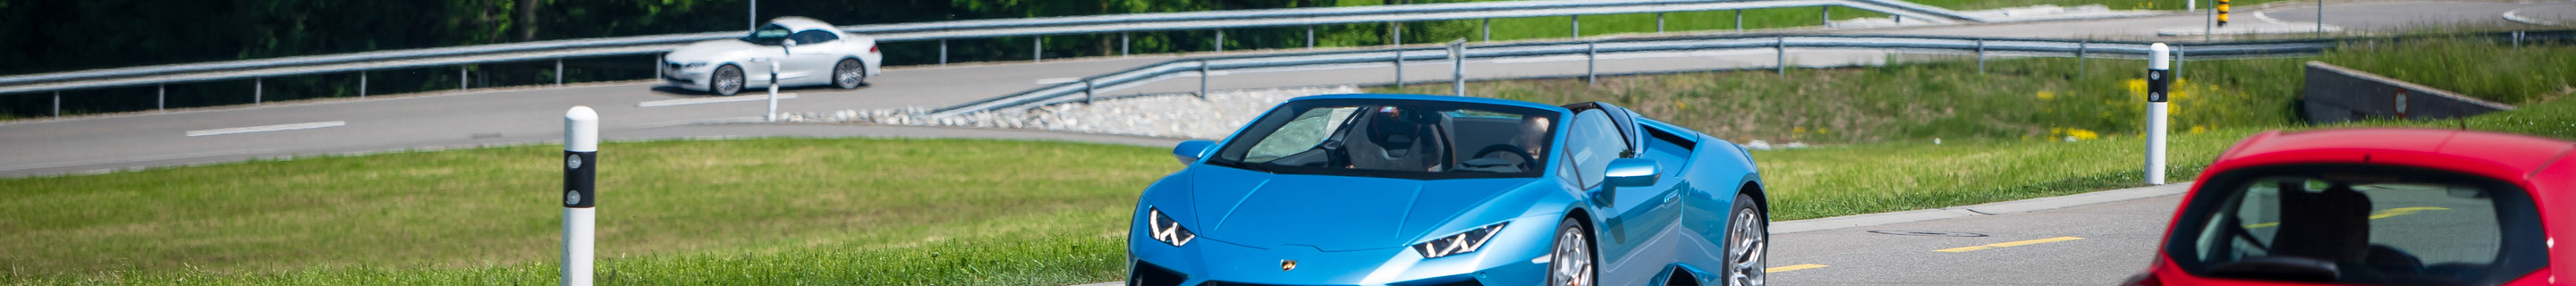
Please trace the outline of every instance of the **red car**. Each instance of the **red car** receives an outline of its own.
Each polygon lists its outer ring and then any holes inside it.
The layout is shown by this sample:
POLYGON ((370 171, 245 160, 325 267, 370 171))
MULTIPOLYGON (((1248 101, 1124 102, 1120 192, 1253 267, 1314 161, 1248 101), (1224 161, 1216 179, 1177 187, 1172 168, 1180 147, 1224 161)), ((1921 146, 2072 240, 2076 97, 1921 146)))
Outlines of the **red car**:
POLYGON ((2576 143, 2536 137, 2469 131, 2421 129, 2347 129, 2287 133, 2269 132, 2249 137, 2224 153, 2204 172, 2184 199, 2149 270, 2128 280, 2130 285, 2576 285, 2576 246, 2556 248, 2554 237, 2576 237, 2576 158, 2567 158, 2576 143))

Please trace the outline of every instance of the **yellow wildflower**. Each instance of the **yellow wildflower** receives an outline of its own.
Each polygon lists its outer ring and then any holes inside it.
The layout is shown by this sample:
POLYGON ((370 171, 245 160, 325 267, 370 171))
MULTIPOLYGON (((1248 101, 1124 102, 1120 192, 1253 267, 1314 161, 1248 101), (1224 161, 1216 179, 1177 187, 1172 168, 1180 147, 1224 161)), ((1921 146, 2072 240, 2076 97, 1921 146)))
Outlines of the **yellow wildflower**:
POLYGON ((2068 129, 2067 132, 2068 136, 2072 137, 2078 140, 2091 140, 2099 138, 2099 134, 2093 131, 2082 129, 2068 129))

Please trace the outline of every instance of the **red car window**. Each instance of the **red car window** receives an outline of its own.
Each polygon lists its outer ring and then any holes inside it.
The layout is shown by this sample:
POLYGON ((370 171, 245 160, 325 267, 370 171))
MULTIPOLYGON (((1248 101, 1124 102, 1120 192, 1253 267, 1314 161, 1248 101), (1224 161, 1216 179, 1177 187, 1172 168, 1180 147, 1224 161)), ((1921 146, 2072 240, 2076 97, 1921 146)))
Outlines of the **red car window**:
POLYGON ((2490 284, 2522 276, 2546 264, 2536 209, 2522 189, 2493 180, 2433 170, 2357 165, 2313 165, 2243 169, 2213 178, 2212 184, 2202 186, 2176 230, 2167 254, 2188 271, 2201 276, 2269 280, 2394 285, 2437 285, 2490 284))

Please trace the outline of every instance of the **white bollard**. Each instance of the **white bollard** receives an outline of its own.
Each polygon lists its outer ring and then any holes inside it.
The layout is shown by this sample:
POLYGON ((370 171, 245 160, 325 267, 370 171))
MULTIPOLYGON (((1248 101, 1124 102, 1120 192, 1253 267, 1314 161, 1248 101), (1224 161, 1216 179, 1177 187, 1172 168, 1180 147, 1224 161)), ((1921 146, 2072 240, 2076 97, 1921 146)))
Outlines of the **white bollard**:
POLYGON ((2153 185, 2164 185, 2166 162, 2165 158, 2167 130, 2167 96, 2171 80, 2168 72, 2171 62, 2170 48, 2161 42, 2150 45, 2150 66, 2148 72, 2149 87, 2147 107, 2147 127, 2146 138, 2147 144, 2145 174, 2146 182, 2153 185))
POLYGON ((598 116, 594 110, 586 106, 575 106, 565 114, 565 167, 564 218, 562 274, 562 285, 573 286, 591 286, 594 273, 595 208, 596 154, 599 141, 598 130, 598 116))

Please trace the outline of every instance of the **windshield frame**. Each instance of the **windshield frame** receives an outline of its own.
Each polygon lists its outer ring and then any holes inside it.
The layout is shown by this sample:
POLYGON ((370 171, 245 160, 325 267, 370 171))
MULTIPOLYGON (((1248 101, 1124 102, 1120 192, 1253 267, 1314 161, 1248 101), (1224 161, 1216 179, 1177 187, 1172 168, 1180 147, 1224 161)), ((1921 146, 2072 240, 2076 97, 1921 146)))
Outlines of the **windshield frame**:
MULTIPOLYGON (((1205 161, 1209 165, 1277 174, 1394 178, 1423 180, 1505 178, 1532 178, 1541 177, 1554 172, 1551 164, 1556 158, 1550 155, 1561 147, 1564 112, 1548 109, 1498 104, 1448 101, 1399 99, 1313 99, 1309 100, 1292 100, 1275 107, 1249 123, 1226 141, 1205 161), (1401 108, 1428 108, 1446 113, 1462 109, 1543 117, 1548 125, 1540 143, 1542 151, 1531 154, 1535 159, 1527 171, 1518 172, 1422 171, 1298 166, 1243 162, 1253 147, 1307 110, 1323 110, 1333 107, 1361 107, 1364 111, 1388 106, 1397 106, 1401 108)), ((1349 127, 1331 133, 1357 132, 1349 127)), ((1450 158, 1450 163, 1461 162, 1466 159, 1450 158)), ((1350 116, 1362 116, 1368 112, 1355 112, 1350 116)), ((1453 154, 1466 153, 1449 150, 1453 154)))
POLYGON ((782 45, 784 40, 788 39, 797 31, 779 24, 772 23, 765 25, 758 29, 754 29, 745 35, 735 39, 757 45, 774 46, 782 45), (764 38, 760 37, 762 32, 771 30, 784 31, 773 38, 764 38))

